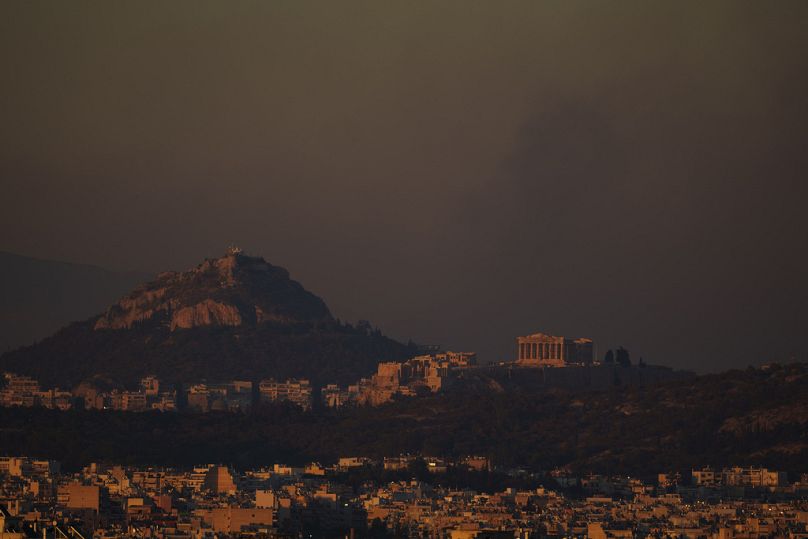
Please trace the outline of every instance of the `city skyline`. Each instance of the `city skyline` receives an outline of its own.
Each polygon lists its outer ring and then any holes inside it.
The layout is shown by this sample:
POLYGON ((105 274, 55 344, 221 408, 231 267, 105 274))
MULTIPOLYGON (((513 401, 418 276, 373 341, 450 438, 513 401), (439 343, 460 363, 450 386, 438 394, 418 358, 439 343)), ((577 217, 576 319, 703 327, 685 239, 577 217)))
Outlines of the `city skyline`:
POLYGON ((175 0, 170 2, 5 0, 0 7, 0 539, 522 539, 553 538, 808 539, 808 99, 808 1, 545 0, 335 1, 175 0))

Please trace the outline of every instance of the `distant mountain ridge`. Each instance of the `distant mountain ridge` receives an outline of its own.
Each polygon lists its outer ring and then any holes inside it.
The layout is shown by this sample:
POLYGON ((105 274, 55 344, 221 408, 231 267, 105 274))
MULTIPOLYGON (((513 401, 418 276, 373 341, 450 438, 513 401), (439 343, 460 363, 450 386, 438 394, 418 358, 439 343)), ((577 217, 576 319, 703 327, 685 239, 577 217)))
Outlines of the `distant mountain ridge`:
POLYGON ((315 383, 351 382, 372 372, 379 361, 404 359, 413 353, 413 348, 384 337, 378 330, 339 323, 332 315, 324 301, 290 278, 287 270, 232 248, 222 257, 206 260, 188 271, 160 273, 155 279, 137 287, 99 315, 72 324, 39 343, 0 356, 0 369, 34 376, 44 384, 71 387, 88 378, 103 377, 131 386, 146 374, 156 374, 168 382, 189 383, 205 379, 210 380, 308 377, 315 383))
POLYGON ((41 259, 0 251, 0 353, 35 342, 52 334, 69 323, 86 318, 97 313, 134 286, 150 277, 147 272, 119 272, 91 265, 41 259))

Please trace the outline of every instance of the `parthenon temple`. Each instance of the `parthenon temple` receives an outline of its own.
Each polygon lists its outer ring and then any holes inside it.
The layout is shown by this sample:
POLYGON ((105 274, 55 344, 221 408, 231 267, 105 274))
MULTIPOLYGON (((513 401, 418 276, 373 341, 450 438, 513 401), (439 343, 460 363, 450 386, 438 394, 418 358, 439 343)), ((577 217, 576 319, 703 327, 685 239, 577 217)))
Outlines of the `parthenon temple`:
POLYGON ((593 360, 593 340, 585 338, 573 339, 558 336, 554 336, 541 333, 537 333, 525 336, 517 337, 518 353, 517 363, 528 365, 562 367, 571 364, 591 364, 593 360))

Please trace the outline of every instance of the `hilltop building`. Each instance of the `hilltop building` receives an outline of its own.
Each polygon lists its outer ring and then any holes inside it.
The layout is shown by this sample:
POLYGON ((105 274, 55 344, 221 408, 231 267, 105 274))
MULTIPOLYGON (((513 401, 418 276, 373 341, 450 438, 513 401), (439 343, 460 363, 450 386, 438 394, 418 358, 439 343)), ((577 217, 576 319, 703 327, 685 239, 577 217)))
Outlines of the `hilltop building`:
POLYGON ((536 333, 530 335, 517 337, 517 344, 518 354, 517 363, 524 365, 535 366, 563 367, 571 364, 586 365, 593 363, 593 340, 586 338, 572 339, 560 336, 554 336, 541 333, 536 333))
POLYGON ((786 476, 783 472, 771 471, 765 468, 752 467, 744 468, 740 467, 724 468, 721 472, 708 467, 699 470, 691 470, 692 483, 698 486, 716 487, 723 486, 769 488, 781 486, 787 483, 786 476))
POLYGON ((5 380, 5 387, 0 390, 0 406, 7 407, 17 406, 24 407, 42 406, 53 409, 67 410, 72 407, 71 400, 72 396, 70 392, 54 388, 42 390, 38 381, 32 378, 11 373, 2 373, 5 380))
POLYGON ((160 383, 159 379, 155 376, 147 376, 141 379, 140 385, 143 392, 148 397, 153 397, 158 395, 160 391, 160 383))
POLYGON ((252 382, 236 380, 226 382, 212 383, 201 383, 190 386, 187 391, 187 403, 190 410, 204 413, 212 410, 219 411, 246 411, 252 406, 252 382))
POLYGON ((334 408, 343 406, 347 404, 351 401, 351 395, 348 390, 342 388, 336 384, 327 384, 321 391, 321 397, 322 401, 325 406, 334 408))
POLYGON ((288 400, 307 410, 311 408, 312 404, 312 387, 308 379, 289 379, 283 382, 272 379, 267 379, 260 382, 259 387, 260 397, 263 402, 270 402, 288 400))
MULTIPOLYGON (((456 352, 448 351, 441 353, 429 354, 416 356, 402 363, 396 362, 383 362, 378 364, 376 373, 370 379, 362 378, 356 384, 348 386, 348 400, 361 404, 379 405, 392 399, 395 395, 410 396, 433 393, 443 389, 450 380, 452 370, 468 368, 477 364, 476 352, 456 352)), ((331 407, 338 400, 333 396, 338 389, 334 386, 329 388, 328 396, 324 398, 324 402, 331 407)))

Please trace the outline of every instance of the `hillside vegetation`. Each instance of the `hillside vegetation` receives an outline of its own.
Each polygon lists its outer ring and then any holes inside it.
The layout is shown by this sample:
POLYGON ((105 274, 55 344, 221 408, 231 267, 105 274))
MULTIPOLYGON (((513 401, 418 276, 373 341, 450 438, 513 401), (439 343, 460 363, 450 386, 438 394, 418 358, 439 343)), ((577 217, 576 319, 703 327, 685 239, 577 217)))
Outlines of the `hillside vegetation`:
POLYGON ((611 473, 650 474, 667 470, 685 470, 694 465, 764 465, 792 471, 808 471, 808 365, 795 364, 762 370, 753 369, 703 376, 646 387, 621 387, 599 392, 467 390, 403 400, 378 407, 304 412, 286 403, 260 407, 249 414, 217 414, 199 415, 82 411, 58 412, 41 409, 0 409, 0 453, 55 457, 74 467, 98 460, 138 463, 182 465, 204 462, 220 462, 249 465, 313 460, 333 461, 341 455, 380 457, 410 452, 441 456, 487 455, 497 464, 545 470, 560 466, 611 473))

